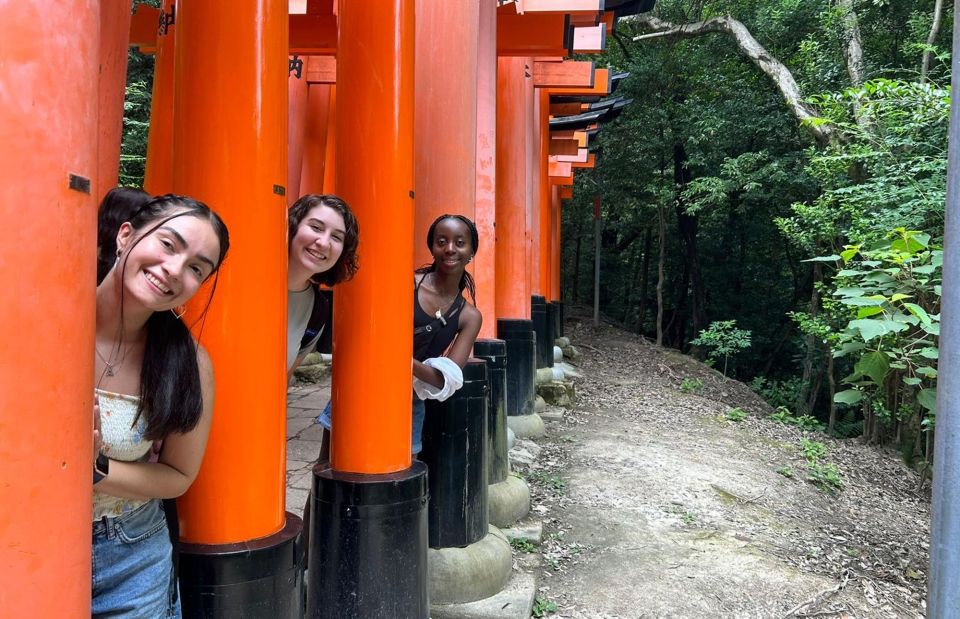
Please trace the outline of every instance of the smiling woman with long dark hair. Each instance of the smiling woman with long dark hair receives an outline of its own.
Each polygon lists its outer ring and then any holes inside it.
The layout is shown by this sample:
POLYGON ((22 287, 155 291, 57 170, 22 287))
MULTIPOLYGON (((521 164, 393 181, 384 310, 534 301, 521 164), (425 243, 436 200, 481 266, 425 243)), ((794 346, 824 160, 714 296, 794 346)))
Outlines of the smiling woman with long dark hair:
POLYGON ((114 263, 96 290, 95 389, 98 404, 94 407, 93 585, 92 617, 180 617, 180 612, 166 521, 160 499, 177 497, 187 490, 199 471, 210 427, 213 402, 213 373, 209 357, 181 320, 184 305, 212 278, 207 304, 215 291, 217 274, 229 248, 229 236, 223 221, 204 204, 184 196, 164 195, 144 203, 118 228, 114 263), (155 461, 150 458, 152 445, 161 440, 163 445, 155 461))

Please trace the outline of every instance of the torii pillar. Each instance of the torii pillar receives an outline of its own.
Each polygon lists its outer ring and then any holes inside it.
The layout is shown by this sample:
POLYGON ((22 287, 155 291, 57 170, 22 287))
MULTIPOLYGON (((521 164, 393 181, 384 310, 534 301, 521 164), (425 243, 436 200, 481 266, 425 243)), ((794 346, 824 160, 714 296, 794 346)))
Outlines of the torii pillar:
MULTIPOLYGON (((288 0, 254 0, 229 8, 204 0, 179 0, 177 7, 173 189, 205 202, 222 215, 230 231, 231 251, 220 273, 215 296, 204 321, 193 328, 211 355, 216 375, 216 394, 211 432, 200 473, 190 490, 178 500, 182 546, 180 584, 185 617, 256 617, 283 619, 302 616, 302 548, 298 541, 302 526, 299 517, 285 512, 286 278, 283 266, 287 256, 286 225, 288 41, 288 0)), ((185 319, 193 323, 207 301, 207 290, 200 290, 185 319)))
POLYGON ((161 7, 163 25, 158 28, 155 54, 154 75, 144 183, 144 190, 155 195, 171 192, 173 187, 173 142, 175 50, 176 30, 173 8, 175 4, 174 0, 163 0, 161 7))
POLYGON ((0 2, 0 165, 0 201, 6 222, 0 229, 0 283, 7 294, 0 308, 0 337, 4 343, 4 362, 0 368, 0 506, 0 572, 5 580, 0 588, 0 612, 9 617, 85 617, 90 613, 92 435, 96 201, 92 193, 97 184, 99 0, 93 0, 0 2), (51 222, 71 235, 71 251, 64 251, 62 236, 51 231, 51 222), (50 63, 56 57, 57 85, 52 88, 50 63), (50 351, 68 362, 51 367, 50 351))
POLYGON ((361 223, 363 266, 352 281, 339 285, 333 301, 337 324, 334 334, 335 364, 332 393, 333 426, 330 464, 318 464, 313 472, 310 548, 310 563, 307 617, 339 618, 343 617, 427 619, 429 612, 427 589, 427 493, 426 466, 411 459, 411 388, 413 231, 414 0, 396 0, 390 3, 342 2, 339 7, 339 45, 337 59, 337 193, 351 205, 361 223))

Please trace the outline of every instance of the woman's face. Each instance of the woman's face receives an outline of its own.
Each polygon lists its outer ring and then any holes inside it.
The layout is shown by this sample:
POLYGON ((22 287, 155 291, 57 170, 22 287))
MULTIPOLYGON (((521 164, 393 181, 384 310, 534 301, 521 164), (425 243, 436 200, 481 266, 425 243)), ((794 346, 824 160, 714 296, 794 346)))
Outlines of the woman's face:
POLYGON ((191 299, 206 279, 216 270, 220 249, 220 242, 210 222, 190 215, 169 219, 155 230, 136 242, 140 235, 128 222, 121 226, 117 239, 117 245, 121 252, 119 264, 127 299, 139 301, 143 306, 157 312, 175 308, 191 299))
POLYGON ((436 262, 438 271, 452 272, 457 270, 463 271, 474 253, 470 231, 465 223, 455 218, 445 218, 438 223, 435 228, 431 252, 436 262))
POLYGON ((316 274, 326 272, 335 265, 343 252, 346 229, 343 218, 337 210, 324 205, 320 205, 311 209, 301 221, 290 244, 289 263, 302 265, 307 271, 316 274))

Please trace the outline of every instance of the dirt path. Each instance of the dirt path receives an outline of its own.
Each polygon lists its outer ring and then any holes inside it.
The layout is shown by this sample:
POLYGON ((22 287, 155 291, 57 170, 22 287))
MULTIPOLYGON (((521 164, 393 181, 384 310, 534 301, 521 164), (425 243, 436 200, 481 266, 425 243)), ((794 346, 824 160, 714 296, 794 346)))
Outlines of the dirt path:
POLYGON ((597 328, 569 320, 566 333, 584 355, 579 361, 578 404, 558 421, 551 421, 538 459, 521 473, 531 482, 536 509, 545 520, 544 566, 540 581, 541 606, 557 608, 555 616, 575 618, 732 617, 923 617, 926 579, 929 513, 928 490, 918 491, 918 478, 892 454, 882 453, 855 440, 837 441, 765 419, 770 407, 746 387, 677 352, 657 348, 635 336, 606 325, 597 328), (818 462, 836 465, 843 481, 843 491, 831 494, 807 480, 807 463, 800 443, 802 438, 823 443, 828 451, 818 462), (749 413, 739 423, 726 418, 732 406, 749 413), (701 389, 681 390, 684 379, 698 379, 701 389))

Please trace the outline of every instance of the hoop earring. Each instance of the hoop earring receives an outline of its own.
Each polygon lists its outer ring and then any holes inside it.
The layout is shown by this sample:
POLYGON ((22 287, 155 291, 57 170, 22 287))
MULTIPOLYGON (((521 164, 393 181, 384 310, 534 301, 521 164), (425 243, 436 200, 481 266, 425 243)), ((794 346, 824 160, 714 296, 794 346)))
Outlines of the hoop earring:
POLYGON ((170 309, 171 313, 175 316, 175 318, 179 320, 184 315, 187 310, 186 306, 181 305, 176 308, 170 309), (180 310, 178 314, 177 310, 180 310))

